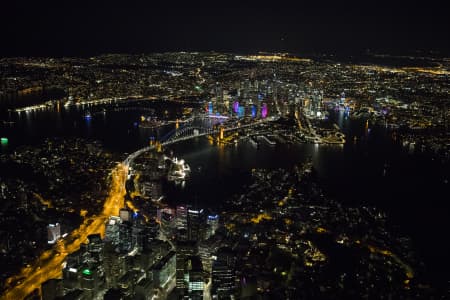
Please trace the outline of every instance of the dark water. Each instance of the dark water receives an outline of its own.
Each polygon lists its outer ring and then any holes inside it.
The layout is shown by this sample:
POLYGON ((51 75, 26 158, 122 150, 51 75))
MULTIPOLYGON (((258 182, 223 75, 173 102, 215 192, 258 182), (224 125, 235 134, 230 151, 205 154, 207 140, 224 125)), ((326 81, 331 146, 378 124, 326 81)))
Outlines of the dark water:
MULTIPOLYGON (((450 266, 447 256, 450 251, 447 241, 450 211, 447 203, 449 189, 444 180, 449 178, 448 167, 422 153, 410 154, 391 138, 392 133, 380 128, 367 129, 364 122, 350 121, 341 114, 337 113, 331 117, 343 128, 347 135, 348 144, 335 146, 306 144, 296 145, 278 145, 274 147, 263 145, 258 149, 246 143, 224 148, 210 145, 206 139, 198 139, 170 146, 176 156, 185 159, 191 167, 192 171, 191 177, 184 187, 168 189, 167 194, 170 202, 187 203, 196 203, 204 207, 218 207, 223 199, 243 189, 243 183, 250 182, 249 171, 253 168, 267 168, 290 167, 311 157, 327 194, 349 206, 368 205, 376 206, 387 212, 394 224, 398 224, 398 230, 412 237, 414 248, 426 264, 430 275, 440 281, 449 280, 447 271, 450 266), (357 141, 353 142, 353 136, 357 136, 357 141)), ((4 117, 17 122, 11 125, 0 124, 0 136, 9 137, 9 145, 1 148, 1 152, 11 152, 16 146, 39 143, 47 137, 60 136, 75 136, 101 140, 106 148, 116 152, 131 152, 148 144, 150 136, 161 135, 170 130, 170 127, 158 132, 134 126, 140 117, 149 113, 137 110, 118 112, 94 113, 90 121, 84 118, 85 111, 95 109, 87 107, 76 107, 69 109, 55 109, 32 113, 12 114, 4 117)))

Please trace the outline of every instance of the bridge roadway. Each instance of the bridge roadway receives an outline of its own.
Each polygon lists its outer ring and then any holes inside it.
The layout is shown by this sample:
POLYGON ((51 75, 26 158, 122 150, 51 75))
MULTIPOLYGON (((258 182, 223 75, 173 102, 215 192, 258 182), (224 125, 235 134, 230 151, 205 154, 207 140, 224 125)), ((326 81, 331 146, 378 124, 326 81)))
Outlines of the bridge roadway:
MULTIPOLYGON (((49 279, 61 277, 62 266, 67 255, 79 249, 80 245, 86 241, 88 235, 96 233, 104 234, 104 225, 109 216, 114 215, 118 215, 119 209, 124 206, 124 198, 126 191, 125 187, 129 166, 135 158, 147 151, 154 149, 154 146, 149 146, 138 150, 129 155, 122 163, 117 165, 111 172, 112 178, 111 188, 108 196, 104 204, 103 210, 100 214, 88 218, 81 224, 79 228, 71 232, 69 236, 60 240, 56 247, 46 251, 40 256, 32 266, 22 269, 19 274, 11 277, 7 280, 8 289, 4 293, 0 295, 0 300, 8 300, 23 299, 36 289, 39 289, 42 283, 49 279), (16 285, 11 285, 12 282, 22 280, 16 285)), ((170 140, 162 144, 163 146, 214 133, 218 133, 221 130, 212 130, 199 134, 192 134, 170 140)), ((228 128, 223 128, 225 132, 258 125, 269 120, 263 120, 242 126, 236 126, 228 128)))
MULTIPOLYGON (((191 134, 172 139, 170 138, 166 141, 160 144, 163 146, 165 146, 192 139, 198 137, 214 134, 220 133, 220 128, 219 130, 208 130, 204 132, 196 134, 191 134)), ((134 159, 142 154, 155 148, 155 146, 147 146, 136 151, 130 154, 124 161, 124 165, 128 167, 134 160, 134 159)), ((226 132, 256 126, 271 121, 270 119, 264 119, 259 121, 239 126, 235 126, 223 129, 224 132, 226 132)), ((189 129, 188 127, 183 129, 189 129)))

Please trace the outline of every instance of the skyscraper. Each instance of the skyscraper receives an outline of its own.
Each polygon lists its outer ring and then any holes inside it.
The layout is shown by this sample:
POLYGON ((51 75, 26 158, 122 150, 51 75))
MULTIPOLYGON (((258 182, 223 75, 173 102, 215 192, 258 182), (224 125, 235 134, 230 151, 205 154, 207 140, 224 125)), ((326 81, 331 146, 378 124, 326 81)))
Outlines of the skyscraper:
POLYGON ((176 286, 178 294, 182 296, 187 292, 188 284, 185 280, 185 275, 186 259, 191 256, 195 255, 197 252, 197 246, 195 241, 177 241, 176 248, 176 286))
POLYGON ((235 253, 229 248, 220 248, 217 252, 217 259, 213 262, 212 267, 212 285, 211 294, 213 298, 222 299, 229 299, 235 292, 235 253))
POLYGON ((197 256, 191 256, 186 259, 185 264, 186 264, 185 271, 185 279, 188 283, 188 292, 187 290, 188 299, 197 300, 203 299, 204 285, 205 275, 202 266, 201 259, 197 256))
POLYGON ((183 205, 179 205, 176 209, 177 210, 176 215, 176 230, 177 240, 186 240, 188 239, 187 218, 187 210, 188 210, 187 206, 183 205))
POLYGON ((207 226, 206 238, 208 238, 215 234, 216 229, 217 230, 219 223, 219 217, 216 213, 216 215, 208 215, 206 222, 207 226))
POLYGON ((177 229, 187 229, 187 206, 185 205, 178 205, 176 208, 176 223, 177 229))
POLYGON ((110 216, 105 226, 105 242, 110 242, 114 245, 118 245, 119 243, 119 230, 121 222, 121 218, 116 216, 110 216))
POLYGON ((92 234, 87 237, 88 239, 88 247, 87 247, 91 261, 99 263, 102 262, 103 258, 103 242, 101 238, 100 234, 92 234))
POLYGON ((203 209, 197 210, 199 209, 188 209, 188 219, 187 217, 188 225, 188 239, 194 241, 198 241, 204 237, 204 224, 205 220, 204 211, 203 209))
POLYGON ((176 269, 176 255, 175 251, 170 251, 169 253, 151 267, 153 282, 156 287, 163 288, 168 284, 171 278, 175 275, 176 269))
POLYGON ((120 224, 119 229, 119 248, 122 253, 130 251, 132 247, 132 223, 127 221, 125 221, 120 224))

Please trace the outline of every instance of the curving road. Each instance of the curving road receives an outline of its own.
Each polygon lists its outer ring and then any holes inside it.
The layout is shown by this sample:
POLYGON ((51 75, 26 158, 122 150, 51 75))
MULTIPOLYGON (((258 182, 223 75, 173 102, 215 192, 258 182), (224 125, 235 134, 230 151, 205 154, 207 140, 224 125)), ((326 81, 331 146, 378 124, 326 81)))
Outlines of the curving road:
MULTIPOLYGON (((63 264, 67 255, 72 253, 79 249, 80 245, 86 241, 88 235, 98 233, 104 236, 105 224, 110 215, 119 215, 119 209, 125 206, 124 199, 126 192, 125 185, 128 173, 128 168, 134 159, 143 153, 151 150, 155 147, 149 146, 138 150, 128 156, 123 162, 118 164, 111 172, 112 178, 110 191, 103 208, 102 212, 98 215, 85 219, 82 225, 65 238, 60 240, 55 247, 42 253, 41 255, 33 265, 22 269, 19 274, 11 277, 6 282, 7 286, 14 282, 21 282, 6 290, 4 294, 0 296, 0 300, 12 300, 23 299, 36 289, 40 289, 41 284, 46 281, 53 278, 60 278, 62 275, 63 264)), ((224 131, 229 131, 257 125, 270 120, 267 119, 249 124, 224 128, 224 131)), ((197 137, 200 135, 190 135, 168 141, 162 145, 174 144, 181 141, 197 137)))
POLYGON ((23 299, 34 290, 40 288, 41 284, 49 279, 61 277, 62 273, 62 265, 67 255, 79 249, 81 243, 85 242, 89 234, 100 233, 103 237, 105 228, 105 222, 110 215, 118 215, 120 208, 124 207, 125 183, 128 172, 128 165, 125 163, 120 163, 111 171, 112 179, 111 186, 109 194, 104 204, 103 211, 98 215, 86 219, 80 227, 74 231, 64 239, 61 239, 53 249, 45 251, 32 266, 22 269, 19 274, 8 279, 8 283, 24 278, 21 283, 7 290, 0 298, 11 300, 23 299))

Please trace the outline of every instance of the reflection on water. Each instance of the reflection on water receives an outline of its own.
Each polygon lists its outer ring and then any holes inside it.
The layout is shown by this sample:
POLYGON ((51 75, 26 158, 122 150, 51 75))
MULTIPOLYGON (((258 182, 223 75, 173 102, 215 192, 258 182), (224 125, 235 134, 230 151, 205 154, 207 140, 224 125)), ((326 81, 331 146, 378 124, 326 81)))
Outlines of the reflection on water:
MULTIPOLYGON (((221 147, 210 145, 206 139, 200 138, 171 146, 176 156, 184 159, 192 168, 191 178, 184 187, 167 189, 169 202, 197 203, 205 206, 216 207, 224 198, 242 190, 244 184, 250 181, 249 172, 252 168, 288 168, 311 157, 315 168, 327 194, 348 205, 371 204, 382 208, 389 213, 402 230, 417 238, 420 250, 432 260, 445 257, 449 249, 444 247, 438 252, 430 253, 427 244, 440 239, 445 235, 444 229, 449 227, 449 211, 442 195, 448 195, 449 190, 443 179, 448 177, 448 169, 427 157, 419 155, 410 155, 391 139, 391 134, 382 128, 371 127, 364 121, 349 120, 343 111, 330 115, 330 119, 337 123, 347 135, 347 144, 334 146, 310 144, 267 146, 263 144, 257 149, 248 143, 241 143, 237 146, 221 147), (370 134, 366 135, 370 127, 370 134), (353 137, 358 138, 355 143, 353 137), (388 171, 384 170, 388 164, 388 171)), ((0 147, 2 152, 13 151, 16 146, 40 143, 44 138, 56 136, 60 137, 75 136, 100 140, 110 150, 120 152, 131 152, 148 144, 150 136, 160 137, 173 128, 169 126, 161 130, 143 129, 134 125, 143 113, 139 111, 111 112, 93 114, 90 120, 84 119, 84 113, 90 108, 81 106, 68 108, 61 107, 42 111, 17 114, 10 114, 8 121, 16 122, 11 125, 0 124, 1 136, 9 137, 9 145, 0 147)), ((441 262, 435 262, 438 269, 441 262)))

